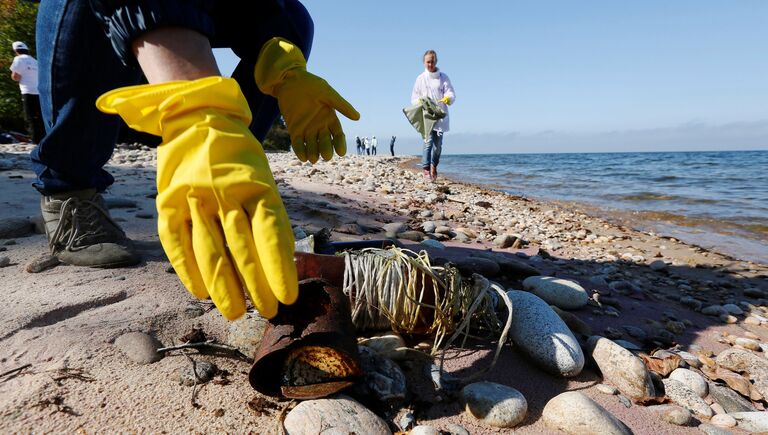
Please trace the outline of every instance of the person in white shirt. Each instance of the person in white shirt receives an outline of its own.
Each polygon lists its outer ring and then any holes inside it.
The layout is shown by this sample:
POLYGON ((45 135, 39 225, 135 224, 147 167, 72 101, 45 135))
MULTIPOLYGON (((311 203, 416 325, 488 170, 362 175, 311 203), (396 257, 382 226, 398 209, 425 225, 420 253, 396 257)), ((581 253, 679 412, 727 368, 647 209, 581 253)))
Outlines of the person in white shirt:
POLYGON ((42 139, 45 133, 40 106, 38 87, 38 64, 36 59, 29 55, 29 47, 23 42, 17 41, 12 43, 12 47, 16 55, 10 67, 11 73, 11 78, 19 83, 25 117, 27 124, 28 130, 32 138, 32 142, 36 144, 42 139))
POLYGON ((363 140, 365 151, 367 155, 371 155, 371 143, 368 137, 364 137, 363 140))
POLYGON ((371 151, 373 155, 376 155, 377 153, 377 140, 375 136, 372 137, 371 146, 371 151))
POLYGON ((435 50, 427 50, 422 58, 426 70, 417 77, 413 89, 411 99, 412 104, 417 104, 421 98, 428 97, 437 103, 445 112, 446 116, 438 121, 424 144, 421 164, 423 169, 425 178, 435 181, 437 177, 437 169, 442 149, 443 136, 449 129, 448 105, 452 104, 455 100, 455 94, 450 80, 447 75, 436 68, 437 56, 435 50))

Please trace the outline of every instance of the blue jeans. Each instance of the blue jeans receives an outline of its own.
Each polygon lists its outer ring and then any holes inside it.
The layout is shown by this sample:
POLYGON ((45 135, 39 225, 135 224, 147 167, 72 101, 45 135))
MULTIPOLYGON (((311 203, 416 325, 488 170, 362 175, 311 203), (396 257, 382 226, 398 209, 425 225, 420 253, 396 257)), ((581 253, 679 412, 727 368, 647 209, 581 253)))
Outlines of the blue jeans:
POLYGON ((437 167, 438 165, 442 149, 443 133, 433 130, 430 134, 429 139, 424 142, 421 165, 423 169, 430 169, 430 165, 437 167))
MULTIPOLYGON (((115 179, 102 168, 112 155, 121 123, 119 117, 102 113, 95 108, 97 96, 118 87, 139 84, 142 77, 141 71, 122 62, 92 11, 88 0, 45 0, 40 3, 36 27, 39 70, 40 103, 47 136, 32 150, 31 157, 37 179, 32 185, 45 195, 66 191, 93 188, 103 192, 115 179)), ((308 58, 313 38, 313 23, 306 9, 296 0, 285 0, 282 10, 269 12, 280 17, 258 15, 259 2, 249 2, 236 6, 226 1, 211 14, 217 35, 211 42, 212 47, 229 47, 241 60, 231 76, 238 81, 253 114, 251 129, 257 139, 263 140, 279 113, 276 99, 261 93, 254 82, 253 71, 261 46, 272 37, 281 36, 297 44, 308 58)))

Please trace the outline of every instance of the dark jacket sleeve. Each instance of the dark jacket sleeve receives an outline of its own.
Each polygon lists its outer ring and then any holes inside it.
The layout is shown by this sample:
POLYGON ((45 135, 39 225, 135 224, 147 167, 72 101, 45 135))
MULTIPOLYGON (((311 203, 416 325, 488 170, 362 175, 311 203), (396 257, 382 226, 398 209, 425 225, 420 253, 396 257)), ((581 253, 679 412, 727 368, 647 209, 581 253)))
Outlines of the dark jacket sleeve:
POLYGON ((91 7, 97 18, 102 23, 106 34, 119 58, 127 65, 136 65, 136 60, 133 54, 131 46, 134 39, 143 33, 160 27, 171 26, 178 26, 188 28, 199 32, 209 38, 213 38, 214 26, 210 15, 214 5, 214 0, 90 0, 91 7))

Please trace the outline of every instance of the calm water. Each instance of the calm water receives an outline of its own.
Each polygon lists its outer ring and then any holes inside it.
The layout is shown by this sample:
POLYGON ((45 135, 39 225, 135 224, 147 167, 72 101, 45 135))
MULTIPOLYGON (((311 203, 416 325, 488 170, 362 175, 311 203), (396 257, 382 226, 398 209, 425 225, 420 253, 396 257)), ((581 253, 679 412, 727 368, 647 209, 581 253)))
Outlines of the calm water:
POLYGON ((768 263, 768 151, 746 151, 742 152, 678 152, 644 153, 449 155, 441 157, 440 172, 455 178, 488 185, 515 194, 536 198, 580 203, 603 217, 618 219, 636 228, 654 231, 740 258, 768 263))

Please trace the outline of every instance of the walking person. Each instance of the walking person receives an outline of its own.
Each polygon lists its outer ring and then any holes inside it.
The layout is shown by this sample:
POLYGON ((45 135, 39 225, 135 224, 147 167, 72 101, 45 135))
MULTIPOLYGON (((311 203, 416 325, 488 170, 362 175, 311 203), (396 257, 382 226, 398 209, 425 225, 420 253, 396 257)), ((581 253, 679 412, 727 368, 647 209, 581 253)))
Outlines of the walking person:
POLYGON ((437 53, 433 50, 427 50, 423 56, 423 63, 426 70, 416 78, 411 97, 412 104, 417 104, 421 98, 429 98, 437 103, 445 112, 445 117, 438 120, 424 142, 421 164, 425 178, 434 182, 437 178, 437 168, 442 150, 444 133, 449 131, 448 105, 452 105, 455 100, 455 93, 450 80, 447 75, 437 68, 437 53))
POLYGON ((16 55, 10 67, 12 80, 17 81, 21 92, 24 115, 28 131, 31 137, 33 143, 38 144, 44 136, 45 132, 41 111, 38 87, 38 63, 36 59, 30 55, 28 46, 23 41, 17 41, 12 43, 12 48, 16 55))
POLYGON ((371 145, 371 149, 372 155, 376 155, 377 153, 377 140, 375 136, 372 137, 371 145))
POLYGON ((395 142, 396 140, 396 136, 393 135, 390 142, 390 148, 391 156, 395 156, 394 149, 395 142))
POLYGON ((364 147, 367 155, 371 155, 371 144, 369 139, 367 138, 369 137, 364 137, 363 140, 364 147))
POLYGON ((359 113, 324 80, 306 71, 306 60, 312 44, 314 23, 299 0, 267 2, 188 2, 181 0, 158 2, 94 0, 49 0, 40 3, 37 24, 42 112, 49 126, 48 134, 31 153, 37 178, 34 185, 41 194, 41 209, 52 254, 64 263, 92 267, 121 267, 141 261, 122 229, 110 216, 101 193, 115 181, 103 168, 114 150, 120 116, 132 128, 163 137, 157 152, 157 187, 158 235, 163 248, 182 284, 197 298, 210 298, 225 318, 233 320, 245 314, 247 297, 264 318, 275 317, 279 304, 293 304, 298 296, 297 273, 293 258, 295 236, 260 142, 278 115, 283 113, 297 158, 311 163, 347 152, 337 113, 359 120, 359 113), (230 47, 241 60, 231 78, 221 77, 211 47, 230 47), (142 72, 149 84, 140 85, 142 72))
POLYGON ((355 140, 356 144, 356 147, 357 155, 361 155, 362 153, 362 144, 361 140, 359 136, 356 136, 355 140))

